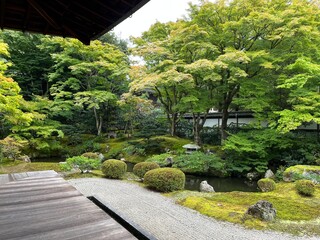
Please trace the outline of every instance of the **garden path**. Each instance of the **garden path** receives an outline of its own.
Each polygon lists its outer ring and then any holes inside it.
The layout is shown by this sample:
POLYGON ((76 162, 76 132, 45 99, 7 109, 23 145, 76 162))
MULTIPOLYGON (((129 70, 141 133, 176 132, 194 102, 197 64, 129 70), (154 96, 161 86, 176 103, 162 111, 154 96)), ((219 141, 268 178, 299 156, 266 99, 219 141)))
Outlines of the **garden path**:
POLYGON ((172 200, 163 196, 159 193, 141 187, 137 184, 124 181, 116 180, 92 178, 85 178, 81 179, 73 179, 68 181, 86 196, 96 196, 103 203, 110 207, 126 219, 143 229, 150 234, 156 239, 163 240, 230 240, 234 239, 241 240, 308 240, 315 240, 320 238, 312 237, 298 237, 286 234, 269 231, 250 230, 227 222, 222 222, 202 215, 195 211, 188 209, 177 204, 172 200))

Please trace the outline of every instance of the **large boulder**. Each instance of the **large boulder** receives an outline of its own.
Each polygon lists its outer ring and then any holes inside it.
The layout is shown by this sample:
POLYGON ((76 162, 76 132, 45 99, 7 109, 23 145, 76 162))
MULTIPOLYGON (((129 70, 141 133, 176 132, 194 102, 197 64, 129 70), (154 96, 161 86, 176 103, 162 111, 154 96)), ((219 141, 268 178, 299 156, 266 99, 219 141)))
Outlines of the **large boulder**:
POLYGON ((200 184, 200 192, 215 192, 213 187, 209 184, 208 185, 207 181, 202 181, 200 184))
POLYGON ((249 207, 246 213, 254 217, 264 221, 272 221, 275 219, 276 215, 276 209, 274 209, 272 204, 269 202, 264 200, 260 200, 255 204, 249 207))
POLYGON ((275 178, 275 174, 271 171, 273 170, 268 169, 265 174, 265 178, 275 179, 273 178, 275 178))

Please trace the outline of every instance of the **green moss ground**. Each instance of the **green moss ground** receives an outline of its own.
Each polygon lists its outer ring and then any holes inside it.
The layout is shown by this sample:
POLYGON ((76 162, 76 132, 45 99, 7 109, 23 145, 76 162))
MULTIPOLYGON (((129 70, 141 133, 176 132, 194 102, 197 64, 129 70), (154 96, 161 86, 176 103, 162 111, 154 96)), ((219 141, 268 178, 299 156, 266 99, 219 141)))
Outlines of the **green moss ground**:
POLYGON ((15 173, 33 171, 53 170, 57 172, 61 171, 59 164, 60 163, 48 162, 39 162, 27 163, 19 161, 12 161, 8 162, 4 162, 0 164, 0 173, 3 174, 15 173))
POLYGON ((224 193, 211 193, 207 194, 185 191, 166 194, 165 195, 174 199, 183 206, 196 210, 203 214, 217 219, 240 224, 250 228, 263 229, 270 229, 287 232, 298 235, 303 234, 315 234, 320 236, 320 187, 318 186, 314 197, 303 197, 296 193, 293 183, 278 183, 276 190, 272 192, 262 193, 234 192, 224 193), (247 216, 245 213, 249 206, 254 204, 260 200, 266 200, 271 202, 277 211, 277 219, 273 222, 264 222, 247 216))

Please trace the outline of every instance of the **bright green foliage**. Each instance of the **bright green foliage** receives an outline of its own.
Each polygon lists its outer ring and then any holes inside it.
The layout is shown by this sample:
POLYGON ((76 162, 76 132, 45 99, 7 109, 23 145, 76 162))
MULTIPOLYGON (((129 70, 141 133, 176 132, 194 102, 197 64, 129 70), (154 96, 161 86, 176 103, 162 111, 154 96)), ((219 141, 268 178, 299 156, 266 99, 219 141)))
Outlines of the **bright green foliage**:
POLYGON ((261 179, 257 182, 258 186, 261 190, 263 192, 269 192, 275 190, 276 186, 276 185, 275 181, 269 178, 265 178, 261 179))
POLYGON ((315 190, 315 184, 310 180, 299 180, 295 182, 295 187, 298 193, 305 196, 312 196, 314 194, 315 190))
POLYGON ((160 167, 157 163, 151 162, 140 162, 142 163, 138 163, 134 165, 133 172, 134 174, 141 178, 143 178, 146 172, 148 172, 148 171, 153 169, 160 168, 160 167))
MULTIPOLYGON (((263 0, 254 1, 242 0, 226 1, 222 0, 213 2, 201 1, 199 6, 191 5, 189 19, 166 24, 156 23, 139 38, 133 39, 137 46, 133 52, 143 57, 147 67, 138 69, 131 86, 132 91, 147 91, 151 88, 155 91, 173 127, 181 113, 192 112, 195 142, 199 142, 199 134, 202 130, 204 121, 199 117, 202 112, 206 118, 209 107, 213 107, 222 112, 221 131, 221 139, 225 140, 227 136, 227 121, 230 110, 240 108, 254 111, 258 120, 266 119, 275 121, 277 127, 277 116, 281 116, 278 129, 287 131, 295 128, 304 121, 317 120, 317 88, 319 53, 318 49, 320 36, 318 25, 320 13, 317 3, 313 1, 263 0), (281 110, 297 111, 298 115, 291 114, 281 110), (265 112, 270 112, 267 117, 265 112)), ((173 128, 170 134, 174 134, 173 128)))
POLYGON ((163 167, 167 165, 168 164, 167 159, 168 158, 174 158, 174 155, 173 155, 169 153, 162 153, 164 154, 154 155, 151 157, 150 157, 145 161, 149 162, 153 162, 156 163, 160 166, 163 167))
POLYGON ((152 188, 161 192, 169 192, 174 191, 181 190, 184 188, 185 182, 185 175, 181 170, 172 168, 157 168, 159 169, 154 169, 147 172, 144 176, 144 182, 148 187, 152 188))
POLYGON ((87 153, 83 153, 81 156, 91 159, 99 159, 99 155, 97 153, 91 152, 85 152, 87 153))
POLYGON ((118 179, 120 178, 126 173, 127 169, 127 164, 122 161, 113 159, 109 159, 102 163, 101 169, 105 177, 114 179, 118 179))
POLYGON ((22 111, 24 101, 20 93, 20 88, 16 82, 11 78, 6 77, 4 74, 10 64, 4 59, 9 56, 8 55, 7 45, 1 42, 0 43, 0 124, 3 125, 7 124, 20 125, 27 125, 32 120, 33 116, 31 113, 26 112, 22 111))
POLYGON ((52 39, 44 39, 42 47, 51 48, 55 53, 51 54, 54 61, 53 71, 49 75, 49 79, 52 84, 50 88, 50 93, 54 99, 54 105, 57 110, 56 116, 68 120, 72 119, 73 121, 80 115, 81 120, 89 122, 93 120, 98 135, 100 135, 104 124, 110 117, 109 115, 116 102, 116 95, 120 95, 126 90, 127 84, 127 74, 128 64, 126 56, 113 45, 94 40, 89 46, 83 45, 79 40, 71 39, 54 38, 52 39))
POLYGON ((78 169, 83 173, 94 169, 98 169, 100 166, 100 160, 95 159, 91 159, 83 156, 74 156, 76 157, 69 158, 66 160, 66 164, 62 164, 62 167, 66 169, 72 167, 70 168, 78 169))
POLYGON ((2 157, 7 158, 14 160, 16 160, 19 156, 21 154, 21 150, 26 146, 27 142, 25 141, 19 141, 16 139, 12 137, 9 136, 0 141, 0 152, 2 157))
POLYGON ((268 163, 275 157, 281 157, 280 152, 289 149, 293 146, 293 142, 290 138, 290 136, 279 134, 276 130, 270 129, 264 129, 262 130, 257 130, 242 132, 230 136, 224 143, 223 149, 226 151, 228 162, 228 166, 232 171, 237 172, 243 173, 252 171, 256 171, 262 173, 266 171, 268 167, 268 163))
POLYGON ((180 155, 174 158, 174 162, 173 167, 180 168, 183 172, 193 174, 202 174, 204 173, 209 174, 215 176, 223 177, 227 175, 227 173, 225 169, 225 164, 221 159, 221 158, 214 154, 207 154, 200 152, 195 152, 193 153, 180 155))

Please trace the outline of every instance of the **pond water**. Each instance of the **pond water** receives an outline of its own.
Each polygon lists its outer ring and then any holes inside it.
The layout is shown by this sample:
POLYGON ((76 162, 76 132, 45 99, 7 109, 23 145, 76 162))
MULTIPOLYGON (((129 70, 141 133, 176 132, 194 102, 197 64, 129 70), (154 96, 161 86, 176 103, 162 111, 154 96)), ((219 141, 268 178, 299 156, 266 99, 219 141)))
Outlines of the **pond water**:
POLYGON ((187 175, 186 178, 185 189, 189 190, 198 191, 199 191, 200 187, 200 183, 205 180, 212 186, 216 192, 229 192, 234 191, 253 192, 257 192, 259 191, 256 182, 251 182, 246 179, 242 178, 220 178, 205 176, 197 176, 187 175))
MULTIPOLYGON (((200 176, 186 175, 186 179, 185 188, 186 190, 199 191, 200 189, 200 183, 205 180, 212 186, 216 192, 229 192, 233 191, 254 192, 258 192, 259 190, 256 182, 251 182, 246 179, 242 178, 221 178, 206 176, 200 176)), ((134 164, 132 163, 127 162, 127 170, 128 172, 132 172, 134 164)))

